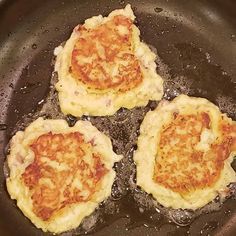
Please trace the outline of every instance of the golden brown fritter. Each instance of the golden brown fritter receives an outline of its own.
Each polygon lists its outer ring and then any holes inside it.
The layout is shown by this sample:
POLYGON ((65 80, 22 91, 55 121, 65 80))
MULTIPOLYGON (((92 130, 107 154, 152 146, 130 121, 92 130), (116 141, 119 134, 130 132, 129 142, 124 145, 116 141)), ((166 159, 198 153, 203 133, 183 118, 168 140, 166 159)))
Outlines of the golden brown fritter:
POLYGON ((101 116, 112 115, 121 108, 131 109, 135 107, 146 106, 149 100, 160 101, 163 95, 163 79, 157 74, 155 61, 157 56, 145 43, 140 40, 140 32, 138 28, 134 23, 135 16, 129 4, 123 9, 119 9, 112 11, 106 18, 101 15, 95 16, 85 20, 84 24, 77 25, 74 29, 70 37, 63 46, 61 45, 54 49, 54 53, 56 56, 55 71, 58 75, 58 81, 55 86, 58 94, 61 111, 65 114, 70 114, 77 117, 84 115, 101 116))
POLYGON ((165 207, 171 207, 175 209, 190 209, 195 210, 204 206, 210 202, 218 196, 223 200, 225 197, 230 195, 230 183, 236 182, 236 174, 231 165, 236 152, 236 122, 220 111, 218 107, 206 99, 196 97, 192 97, 182 94, 170 101, 163 101, 158 105, 156 109, 147 113, 140 127, 140 134, 137 145, 138 147, 133 157, 137 167, 137 185, 150 194, 161 204, 165 207))

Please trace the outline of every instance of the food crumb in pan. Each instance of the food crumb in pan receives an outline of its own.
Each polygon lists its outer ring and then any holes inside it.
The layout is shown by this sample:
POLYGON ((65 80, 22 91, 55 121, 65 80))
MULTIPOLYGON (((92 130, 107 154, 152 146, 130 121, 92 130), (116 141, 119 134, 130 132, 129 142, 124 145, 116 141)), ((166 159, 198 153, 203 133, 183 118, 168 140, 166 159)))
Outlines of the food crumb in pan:
POLYGON ((233 42, 235 42, 236 41, 236 37, 235 34, 231 34, 231 37, 230 37, 233 42))
POLYGON ((205 55, 208 63, 211 63, 211 57, 209 53, 207 52, 206 51, 205 55))

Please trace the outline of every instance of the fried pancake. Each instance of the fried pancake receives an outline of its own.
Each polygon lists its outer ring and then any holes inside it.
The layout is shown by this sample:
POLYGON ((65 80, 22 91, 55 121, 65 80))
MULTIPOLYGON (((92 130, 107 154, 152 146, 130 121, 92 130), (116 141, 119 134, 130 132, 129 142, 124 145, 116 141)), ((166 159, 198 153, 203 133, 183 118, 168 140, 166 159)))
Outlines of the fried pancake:
POLYGON ((84 217, 92 213, 101 201, 105 200, 111 194, 111 187, 115 177, 115 173, 112 169, 114 162, 119 161, 121 157, 116 155, 112 150, 111 142, 105 135, 100 132, 88 122, 84 121, 79 121, 70 129, 64 120, 44 120, 40 118, 30 125, 24 132, 20 131, 12 138, 10 152, 7 160, 10 170, 10 175, 7 179, 7 188, 11 198, 17 200, 17 205, 22 211, 37 227, 47 231, 58 233, 72 229, 79 226, 84 217))
POLYGON ((229 183, 236 181, 236 176, 231 164, 233 157, 236 153, 236 122, 221 113, 217 107, 205 99, 189 97, 185 95, 181 95, 170 102, 161 102, 157 108, 147 114, 141 126, 140 136, 138 140, 138 148, 134 156, 134 159, 137 165, 137 184, 142 187, 145 191, 152 194, 156 200, 166 207, 196 209, 205 205, 211 201, 219 194, 227 192, 229 183))
POLYGON ((110 13, 108 17, 97 16, 86 20, 84 24, 76 26, 70 38, 63 47, 56 48, 55 53, 57 57, 56 60, 55 70, 58 74, 58 81, 56 88, 58 92, 60 105, 62 112, 66 114, 71 114, 75 116, 90 115, 113 115, 119 108, 124 107, 129 109, 138 106, 145 106, 149 100, 160 100, 163 94, 163 82, 160 76, 157 75, 155 61, 156 55, 144 43, 140 42, 138 29, 133 23, 135 17, 129 4, 125 9, 116 10, 110 13))

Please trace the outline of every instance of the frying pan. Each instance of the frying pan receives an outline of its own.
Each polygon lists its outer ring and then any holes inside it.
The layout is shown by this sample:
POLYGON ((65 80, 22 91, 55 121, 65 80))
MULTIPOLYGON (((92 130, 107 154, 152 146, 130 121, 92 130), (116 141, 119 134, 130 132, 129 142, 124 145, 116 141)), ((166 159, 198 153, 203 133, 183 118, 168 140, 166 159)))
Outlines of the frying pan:
MULTIPOLYGON (((53 49, 68 38, 74 27, 89 17, 100 14, 106 15, 114 9, 123 7, 130 2, 137 17, 137 24, 141 31, 141 37, 158 55, 157 63, 159 72, 165 80, 165 99, 171 99, 181 93, 204 97, 217 105, 232 118, 236 119, 236 8, 236 1, 232 0, 148 0, 144 1, 140 0, 121 1, 111 0, 94 1, 90 0, 70 0, 66 1, 56 0, 45 1, 31 0, 7 0, 0 2, 0 85, 1 89, 0 134, 0 235, 4 236, 21 235, 51 235, 35 228, 23 215, 17 208, 15 202, 11 200, 6 190, 5 181, 6 168, 3 168, 10 138, 16 131, 24 128, 38 116, 44 116, 50 118, 65 118, 72 126, 76 119, 71 116, 64 117, 58 108, 57 97, 52 85, 57 77, 52 75, 53 69, 53 49)), ((216 202, 211 203, 203 209, 195 212, 166 209, 153 203, 152 197, 144 193, 135 186, 135 166, 132 160, 132 156, 139 131, 139 126, 146 112, 156 107, 157 103, 151 102, 144 108, 136 108, 131 110, 121 109, 112 117, 82 117, 82 119, 88 119, 99 129, 110 136, 116 152, 125 156, 121 163, 116 164, 117 178, 113 186, 112 195, 106 202, 101 204, 92 216, 85 220, 84 224, 77 229, 63 235, 87 234, 100 236, 105 235, 220 235, 236 235, 236 200, 233 196, 222 205, 216 202)))

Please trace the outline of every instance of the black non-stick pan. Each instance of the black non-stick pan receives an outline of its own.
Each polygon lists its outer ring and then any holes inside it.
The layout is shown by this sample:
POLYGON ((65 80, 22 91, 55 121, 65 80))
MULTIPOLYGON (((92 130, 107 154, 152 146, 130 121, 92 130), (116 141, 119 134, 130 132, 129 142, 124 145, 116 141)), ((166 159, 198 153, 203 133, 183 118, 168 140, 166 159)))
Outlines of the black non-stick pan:
MULTIPOLYGON (((12 135, 18 130, 24 129, 27 125, 39 116, 50 118, 65 118, 72 126, 76 119, 71 116, 64 117, 58 107, 57 96, 52 84, 57 80, 56 75, 52 75, 54 59, 53 52, 54 48, 67 39, 75 26, 90 17, 99 14, 106 15, 114 9, 121 8, 130 2, 137 17, 136 22, 141 31, 141 39, 147 43, 158 55, 157 63, 159 72, 165 80, 165 99, 171 99, 182 93, 194 96, 205 97, 217 105, 232 118, 236 120, 236 0, 138 0, 125 1, 109 0, 69 0, 65 1, 59 0, 42 1, 36 0, 2 0, 0 4, 0 120, 0 232, 1 236, 20 236, 49 235, 35 228, 16 206, 15 202, 11 200, 6 190, 5 181, 7 170, 4 164, 8 149, 8 142, 12 135)), ((112 117, 82 117, 82 119, 88 119, 99 129, 111 137, 115 151, 124 155, 123 161, 114 167, 117 172, 117 178, 113 186, 112 195, 106 202, 102 203, 96 211, 77 229, 63 235, 83 235, 87 234, 100 236, 149 235, 236 235, 236 210, 235 185, 231 185, 233 196, 220 205, 219 198, 197 212, 166 209, 154 203, 152 197, 146 194, 135 186, 135 166, 132 159, 132 154, 135 149, 141 121, 147 111, 156 107, 157 102, 151 102, 144 108, 136 108, 131 110, 121 109, 112 117)))

